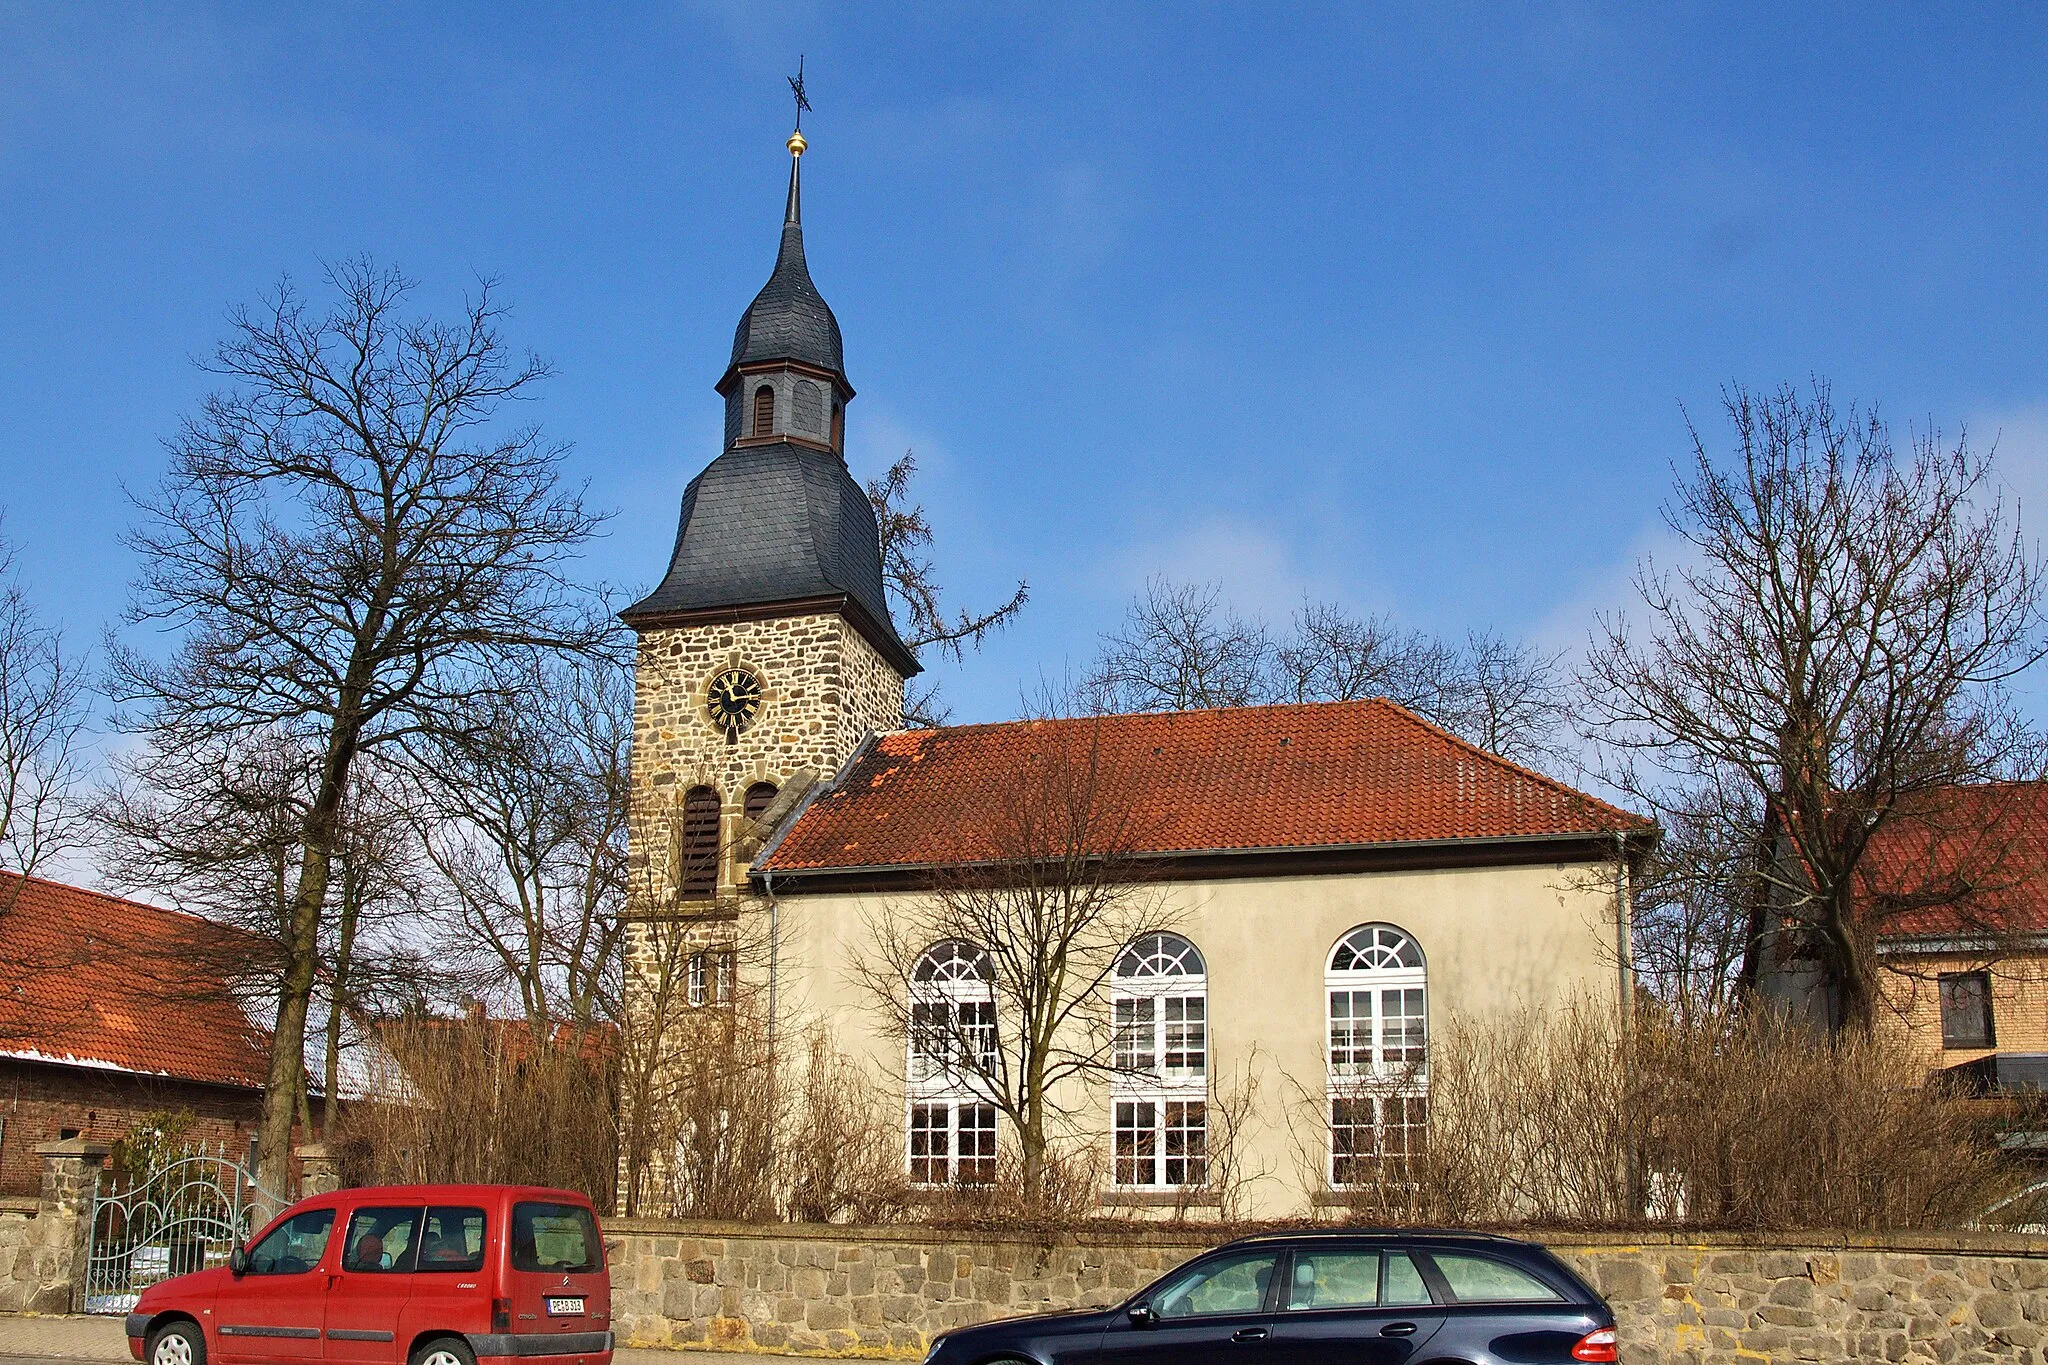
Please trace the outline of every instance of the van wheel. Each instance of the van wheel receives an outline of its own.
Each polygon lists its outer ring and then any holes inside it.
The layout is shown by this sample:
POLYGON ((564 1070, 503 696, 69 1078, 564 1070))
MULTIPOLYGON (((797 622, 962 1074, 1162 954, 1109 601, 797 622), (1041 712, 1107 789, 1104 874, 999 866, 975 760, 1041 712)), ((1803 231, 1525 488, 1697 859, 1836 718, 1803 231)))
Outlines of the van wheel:
POLYGON ((206 1353, 203 1333, 195 1324, 183 1321, 174 1321, 159 1330, 152 1336, 146 1358, 150 1365, 205 1365, 206 1353))
MULTIPOLYGON (((476 1357, 467 1342, 457 1337, 441 1337, 426 1341, 414 1350, 409 1360, 409 1365, 476 1365, 476 1357)), ((161 1361, 151 1365, 164 1365, 161 1361)))

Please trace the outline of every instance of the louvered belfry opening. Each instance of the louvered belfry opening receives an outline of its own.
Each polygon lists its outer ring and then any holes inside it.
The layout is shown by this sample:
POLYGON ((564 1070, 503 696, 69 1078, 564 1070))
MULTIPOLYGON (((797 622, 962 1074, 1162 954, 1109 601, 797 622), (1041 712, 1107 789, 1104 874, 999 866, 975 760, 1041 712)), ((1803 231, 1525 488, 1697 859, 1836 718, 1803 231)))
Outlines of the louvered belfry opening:
POLYGON ((746 818, 750 821, 759 821, 776 797, 778 789, 775 784, 768 782, 758 782, 748 787, 744 795, 743 808, 746 818))
POLYGON ((714 897, 717 892, 720 800, 714 788, 700 786, 689 789, 684 799, 680 869, 680 895, 687 899, 702 899, 714 897))
POLYGON ((754 397, 753 434, 759 436, 772 434, 774 422, 775 394, 773 388, 766 384, 756 390, 754 397))

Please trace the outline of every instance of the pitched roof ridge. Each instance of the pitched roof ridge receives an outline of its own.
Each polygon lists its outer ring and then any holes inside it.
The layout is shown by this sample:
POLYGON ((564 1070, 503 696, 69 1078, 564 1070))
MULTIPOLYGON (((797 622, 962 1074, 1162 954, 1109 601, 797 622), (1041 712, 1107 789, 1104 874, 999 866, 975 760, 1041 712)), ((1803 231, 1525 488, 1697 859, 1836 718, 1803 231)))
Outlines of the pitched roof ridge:
POLYGON ((1619 818, 1620 822, 1645 827, 1655 823, 1645 817, 1618 807, 1558 779, 1513 761, 1461 737, 1389 698, 1380 697, 1372 700, 1382 703, 1395 714, 1481 759, 1554 791, 1567 799, 1599 809, 1619 818))
POLYGON ((1073 725, 1114 721, 1132 721, 1215 715, 1242 715, 1283 711, 1323 710, 1341 708, 1368 708, 1380 704, 1406 711, 1385 697, 1373 697, 1322 701, 1262 703, 1238 706, 1189 707, 1164 710, 1114 711, 1072 716, 1019 717, 1013 719, 936 727, 913 727, 887 732, 888 736, 900 736, 1014 729, 1038 725, 1073 725))

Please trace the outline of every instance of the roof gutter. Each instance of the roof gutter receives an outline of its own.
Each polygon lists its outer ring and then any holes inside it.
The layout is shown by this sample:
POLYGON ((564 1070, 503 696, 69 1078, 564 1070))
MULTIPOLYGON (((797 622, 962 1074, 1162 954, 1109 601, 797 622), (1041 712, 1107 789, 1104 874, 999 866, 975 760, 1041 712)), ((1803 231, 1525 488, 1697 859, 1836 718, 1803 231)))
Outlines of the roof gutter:
MULTIPOLYGON (((1626 841, 1627 831, 1586 830, 1551 834, 1384 841, 1341 844, 1294 845, 1149 851, 1129 855, 1133 861, 1166 862, 1189 860, 1235 860, 1410 852, 1461 849, 1497 850, 1579 845, 1597 859, 1611 837, 1626 841)), ((962 862, 919 862, 844 865, 774 869, 784 881, 855 875, 894 876, 1002 866, 1005 860, 987 859, 962 862)), ((797 819, 792 819, 770 849, 766 847, 753 866, 756 872, 768 871, 765 865, 801 817, 801 807, 797 819)))

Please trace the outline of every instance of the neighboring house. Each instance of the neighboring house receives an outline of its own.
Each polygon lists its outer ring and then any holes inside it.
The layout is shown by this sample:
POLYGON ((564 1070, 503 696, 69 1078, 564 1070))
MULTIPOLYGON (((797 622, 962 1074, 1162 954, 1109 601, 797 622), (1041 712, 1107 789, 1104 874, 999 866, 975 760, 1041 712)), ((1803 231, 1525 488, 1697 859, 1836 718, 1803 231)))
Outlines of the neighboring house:
MULTIPOLYGON (((1270 1173, 1251 1202, 1259 1215, 1295 1212, 1333 1186, 1360 1183, 1359 1163, 1423 1139, 1430 1037, 1449 1017, 1582 1003, 1618 1014, 1631 993, 1626 972, 1628 867, 1656 835, 1649 823, 1461 742, 1385 700, 902 731, 905 681, 920 669, 889 618, 875 512, 843 460, 848 382, 838 324, 807 273, 795 163, 773 275, 742 317, 718 391, 726 402, 724 451, 687 485, 671 563, 657 588, 622 614, 638 635, 631 819, 628 1006, 647 999, 657 920, 688 926, 687 1003, 712 1008, 731 1000, 736 973, 762 975, 773 1028, 786 1034, 822 1022, 840 1048, 869 1061, 902 1103, 904 1157, 914 1181, 931 1185, 988 1179, 1004 1137, 994 1108, 891 1038, 853 977, 869 918, 973 855, 968 833, 1019 774, 1019 756, 1056 735, 1099 747, 1150 833, 1134 851, 1154 873, 1172 931, 1129 944, 1111 992, 1130 1034, 1124 1074, 1091 1099, 1085 1124, 1111 1155, 1105 1201, 1203 1203, 1209 1103, 1220 1078, 1256 1069, 1265 1101, 1246 1140, 1270 1173)), ((992 966, 980 944, 932 943, 916 973, 921 1007, 969 1021, 988 1018, 992 966)))
POLYGON ((232 984, 253 958, 247 937, 197 918, 46 880, 0 874, 0 1017, 0 1193, 33 1193, 42 1177, 36 1144, 70 1136, 111 1143, 148 1115, 190 1113, 189 1140, 222 1144, 231 1155, 244 1156, 258 1119, 269 1050, 269 1034, 252 1025, 232 984))
MULTIPOLYGON (((1926 1066, 1987 1090, 2048 1090, 2048 783, 1992 783, 1925 792, 1875 832, 1858 867, 1859 918, 1874 938, 1884 1001, 1879 1025, 1900 1030, 1926 1066)), ((1839 1011, 1804 950, 1800 933, 1781 922, 1759 935, 1754 978, 1763 997, 1828 1019, 1839 1011)))

